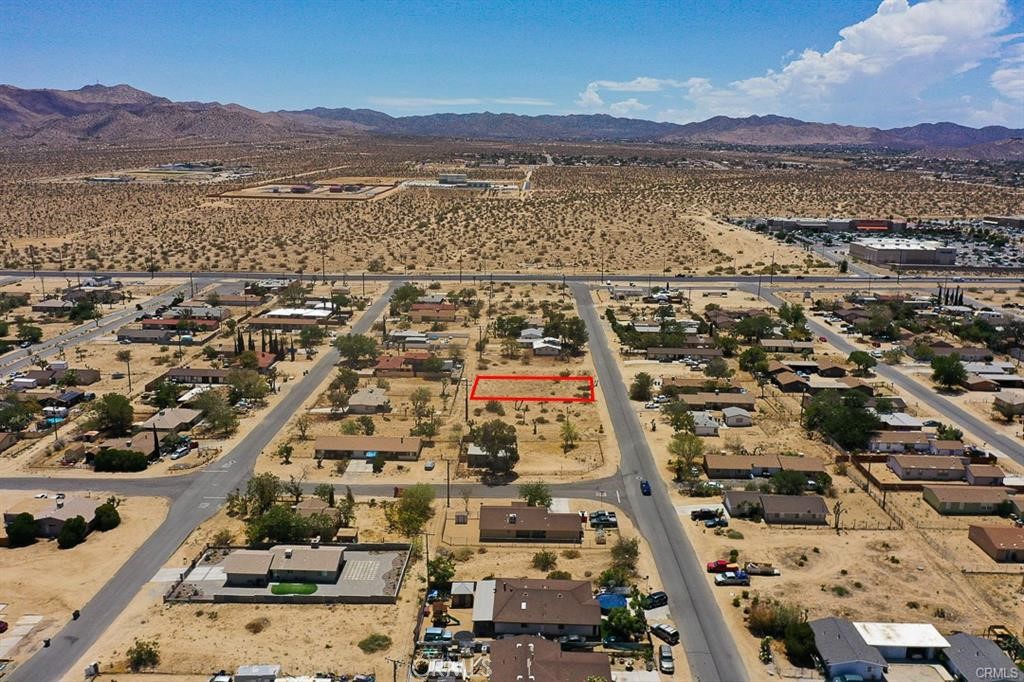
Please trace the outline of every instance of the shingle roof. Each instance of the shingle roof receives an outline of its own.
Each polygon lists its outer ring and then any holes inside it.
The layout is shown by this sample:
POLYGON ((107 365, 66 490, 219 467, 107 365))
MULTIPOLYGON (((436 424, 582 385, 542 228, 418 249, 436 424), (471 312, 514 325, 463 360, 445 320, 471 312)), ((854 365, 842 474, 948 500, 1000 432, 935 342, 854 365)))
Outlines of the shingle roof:
POLYGON ((877 649, 867 644, 851 622, 843 619, 830 617, 808 622, 815 636, 815 645, 826 666, 833 666, 847 662, 862 661, 881 666, 885 664, 885 660, 877 649))
POLYGON ((590 581, 531 579, 497 579, 495 585, 493 622, 581 625, 598 625, 601 621, 600 608, 592 593, 592 587, 590 581))

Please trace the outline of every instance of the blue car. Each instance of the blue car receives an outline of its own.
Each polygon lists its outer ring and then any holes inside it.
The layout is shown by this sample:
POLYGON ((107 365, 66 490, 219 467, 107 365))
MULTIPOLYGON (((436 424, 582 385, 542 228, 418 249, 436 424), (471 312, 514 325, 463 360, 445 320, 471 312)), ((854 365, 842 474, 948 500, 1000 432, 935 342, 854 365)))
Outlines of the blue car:
POLYGON ((652 492, 651 486, 648 480, 642 480, 640 483, 640 487, 641 491, 644 496, 651 496, 652 492))

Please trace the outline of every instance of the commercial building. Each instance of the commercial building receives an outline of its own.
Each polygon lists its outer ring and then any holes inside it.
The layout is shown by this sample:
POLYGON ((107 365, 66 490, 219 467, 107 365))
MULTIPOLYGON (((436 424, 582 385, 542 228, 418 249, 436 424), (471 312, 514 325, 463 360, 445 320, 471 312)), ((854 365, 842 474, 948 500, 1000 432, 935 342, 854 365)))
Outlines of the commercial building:
POLYGON ((954 265, 956 261, 956 248, 942 245, 941 242, 898 238, 869 238, 856 240, 850 243, 849 252, 851 257, 872 264, 922 265, 954 265))

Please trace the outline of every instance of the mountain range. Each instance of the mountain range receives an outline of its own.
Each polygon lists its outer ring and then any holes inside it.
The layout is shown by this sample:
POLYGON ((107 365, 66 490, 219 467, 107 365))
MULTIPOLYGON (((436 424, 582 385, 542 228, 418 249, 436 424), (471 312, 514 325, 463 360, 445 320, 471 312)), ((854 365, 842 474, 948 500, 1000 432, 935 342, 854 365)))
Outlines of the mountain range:
POLYGON ((532 116, 496 113, 440 114, 396 117, 370 109, 316 108, 298 111, 261 112, 233 104, 177 102, 125 85, 91 85, 75 90, 25 89, 0 84, 0 145, 45 145, 118 144, 129 142, 211 141, 232 142, 263 141, 298 137, 369 134, 512 141, 603 141, 724 144, 756 146, 856 146, 905 150, 955 158, 1024 159, 1024 130, 996 126, 973 128, 953 123, 925 123, 903 128, 885 129, 812 122, 772 115, 737 118, 718 116, 700 122, 678 124, 597 114, 545 115, 532 116))

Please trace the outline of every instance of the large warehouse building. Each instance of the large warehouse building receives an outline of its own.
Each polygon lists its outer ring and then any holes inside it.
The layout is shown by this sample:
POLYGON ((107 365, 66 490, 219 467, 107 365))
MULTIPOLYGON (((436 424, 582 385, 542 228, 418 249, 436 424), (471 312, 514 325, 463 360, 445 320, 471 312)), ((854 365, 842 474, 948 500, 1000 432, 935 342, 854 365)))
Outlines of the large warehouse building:
POLYGON ((956 260, 956 248, 943 245, 939 242, 897 238, 857 239, 850 243, 849 256, 865 262, 875 264, 932 265, 954 265, 956 260))

